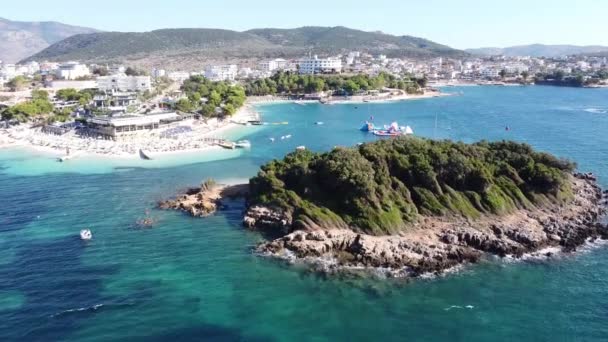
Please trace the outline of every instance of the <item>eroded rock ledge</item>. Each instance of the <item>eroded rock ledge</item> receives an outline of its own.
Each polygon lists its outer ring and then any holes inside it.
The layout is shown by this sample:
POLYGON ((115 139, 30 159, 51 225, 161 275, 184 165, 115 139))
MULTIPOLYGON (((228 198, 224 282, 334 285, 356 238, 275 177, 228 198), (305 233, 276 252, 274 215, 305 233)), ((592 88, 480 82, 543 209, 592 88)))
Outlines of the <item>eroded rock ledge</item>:
POLYGON ((185 193, 178 196, 174 199, 158 202, 158 208, 163 209, 170 210, 170 209, 183 211, 195 217, 206 217, 216 212, 221 205, 222 199, 227 198, 242 197, 246 196, 249 188, 248 184, 227 185, 221 184, 217 184, 212 181, 206 181, 200 187, 188 189, 185 193))
MULTIPOLYGON (((309 263, 319 270, 331 272, 346 268, 385 268, 400 276, 416 276, 426 273, 438 273, 464 263, 477 261, 485 255, 521 257, 525 253, 538 251, 548 247, 557 247, 566 252, 572 251, 590 239, 608 238, 608 229, 599 219, 605 212, 607 191, 603 193, 596 183, 595 177, 589 174, 577 174, 571 179, 575 198, 571 203, 532 210, 519 210, 507 216, 488 216, 474 221, 451 217, 426 217, 410 229, 397 235, 377 236, 362 234, 347 228, 339 227, 329 229, 311 225, 259 246, 256 251, 266 255, 309 263)), ((246 213, 243 223, 248 227, 280 229, 286 233, 292 231, 292 220, 290 214, 276 209, 253 205, 246 213)))

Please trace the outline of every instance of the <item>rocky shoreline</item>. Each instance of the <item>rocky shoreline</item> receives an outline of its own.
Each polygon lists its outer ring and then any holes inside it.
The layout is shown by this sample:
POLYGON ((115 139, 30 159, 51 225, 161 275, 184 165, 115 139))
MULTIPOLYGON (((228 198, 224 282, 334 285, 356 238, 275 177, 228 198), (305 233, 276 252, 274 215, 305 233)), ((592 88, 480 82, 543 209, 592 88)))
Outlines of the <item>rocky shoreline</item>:
POLYGON ((362 234, 345 227, 321 227, 311 222, 305 223, 305 228, 292 231, 292 219, 289 213, 271 208, 252 206, 245 215, 243 222, 248 228, 282 230, 285 236, 258 246, 256 250, 260 254, 307 264, 317 270, 331 273, 349 269, 385 269, 393 276, 414 277, 429 273, 438 274, 457 266, 468 263, 474 263, 487 256, 494 256, 520 258, 526 254, 553 247, 565 252, 572 252, 589 240, 608 238, 608 227, 600 221, 606 210, 608 191, 603 192, 596 184, 596 178, 590 174, 576 174, 571 179, 575 199, 564 205, 554 205, 532 210, 520 210, 505 216, 488 216, 474 221, 453 217, 424 217, 410 229, 397 235, 377 236, 362 234))
POLYGON ((248 191, 248 184, 227 185, 223 184, 218 184, 211 180, 208 180, 202 183, 200 187, 187 189, 183 194, 179 195, 174 199, 160 201, 157 205, 158 209, 171 210, 178 210, 189 214, 194 217, 206 217, 215 213, 222 204, 222 199, 226 198, 245 197, 248 191))

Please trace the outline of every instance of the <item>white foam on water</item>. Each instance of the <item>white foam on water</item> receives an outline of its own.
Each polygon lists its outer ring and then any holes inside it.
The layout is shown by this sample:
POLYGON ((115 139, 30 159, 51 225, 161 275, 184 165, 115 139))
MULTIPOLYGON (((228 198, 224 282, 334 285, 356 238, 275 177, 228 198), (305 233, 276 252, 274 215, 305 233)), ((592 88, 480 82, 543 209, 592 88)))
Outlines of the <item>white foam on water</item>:
POLYGON ((599 108, 585 108, 583 111, 590 113, 599 114, 604 114, 608 113, 608 110, 599 108))
POLYGON ((444 311, 449 311, 455 309, 470 309, 468 310, 474 309, 474 306, 472 305, 467 305, 463 306, 457 305, 451 305, 450 307, 444 308, 444 311))

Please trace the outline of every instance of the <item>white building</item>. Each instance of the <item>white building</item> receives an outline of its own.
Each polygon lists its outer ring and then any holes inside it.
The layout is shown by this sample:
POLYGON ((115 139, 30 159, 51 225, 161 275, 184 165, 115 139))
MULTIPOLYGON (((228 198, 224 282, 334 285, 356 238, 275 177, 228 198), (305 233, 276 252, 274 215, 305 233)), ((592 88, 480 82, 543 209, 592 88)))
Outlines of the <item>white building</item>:
POLYGON ((482 70, 481 69, 480 73, 482 77, 487 78, 495 78, 499 77, 500 73, 501 72, 497 69, 493 68, 486 68, 482 70))
POLYGON ((238 73, 238 69, 237 65, 232 64, 230 65, 215 65, 207 67, 204 72, 204 76, 208 79, 214 81, 234 81, 236 78, 238 73))
POLYGON ((75 62, 69 62, 60 64, 56 72, 56 77, 60 79, 70 80, 74 80, 79 78, 88 76, 91 74, 89 69, 86 65, 75 62))
POLYGON ((160 78, 166 76, 166 71, 163 69, 154 69, 152 73, 153 77, 156 78, 160 78))
POLYGON ((3 64, 1 69, 0 67, 0 77, 4 80, 4 84, 10 80, 16 76, 17 76, 17 69, 15 65, 13 64, 3 64))
POLYGON ((97 78, 97 88, 103 91, 142 91, 151 90, 151 80, 150 76, 128 76, 124 74, 115 74, 117 75, 105 76, 101 76, 97 78))
POLYGON ((125 72, 127 68, 122 65, 114 65, 108 68, 108 73, 111 75, 120 74, 125 72))
POLYGON ((97 88, 97 82, 94 80, 80 80, 82 81, 74 80, 54 80, 49 83, 45 86, 48 88, 55 91, 63 89, 77 89, 75 90, 92 89, 97 88))
POLYGON ((190 78, 190 74, 189 72, 175 71, 176 72, 171 72, 167 74, 168 78, 176 82, 182 83, 186 80, 190 78))
POLYGON ((300 59, 298 65, 300 74, 309 74, 332 73, 340 73, 342 70, 342 63, 341 59, 337 58, 319 58, 315 55, 314 57, 310 58, 306 58, 300 59))
POLYGON ((267 72, 272 72, 276 70, 283 70, 287 68, 289 63, 285 59, 281 59, 280 58, 276 59, 267 61, 263 61, 258 64, 259 70, 267 72))

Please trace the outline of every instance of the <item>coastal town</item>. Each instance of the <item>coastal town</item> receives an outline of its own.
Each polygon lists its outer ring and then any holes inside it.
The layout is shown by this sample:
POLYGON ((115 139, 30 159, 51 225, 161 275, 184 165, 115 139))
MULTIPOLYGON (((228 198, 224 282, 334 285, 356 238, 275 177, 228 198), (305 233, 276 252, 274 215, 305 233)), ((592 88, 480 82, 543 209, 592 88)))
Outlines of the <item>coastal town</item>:
POLYGON ((599 87, 607 86, 608 73, 606 57, 572 56, 546 58, 501 56, 413 60, 353 51, 346 54, 323 57, 311 54, 299 59, 272 59, 246 64, 207 65, 198 70, 167 70, 160 68, 145 70, 119 64, 86 64, 75 61, 61 63, 32 61, 22 64, 0 63, 0 110, 2 121, 0 145, 19 144, 64 153, 64 158, 71 158, 70 151, 119 156, 140 156, 154 152, 192 151, 217 146, 228 148, 247 146, 248 142, 236 143, 222 139, 222 132, 227 128, 239 125, 259 125, 264 123, 251 104, 256 102, 283 101, 334 103, 392 101, 429 97, 442 95, 435 87, 457 85, 546 85, 599 87))

